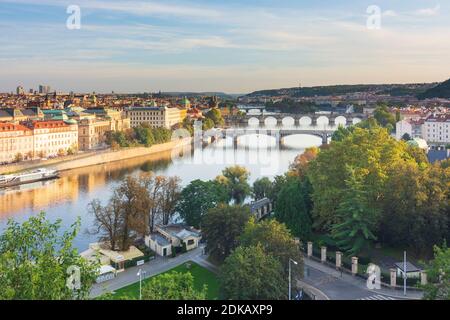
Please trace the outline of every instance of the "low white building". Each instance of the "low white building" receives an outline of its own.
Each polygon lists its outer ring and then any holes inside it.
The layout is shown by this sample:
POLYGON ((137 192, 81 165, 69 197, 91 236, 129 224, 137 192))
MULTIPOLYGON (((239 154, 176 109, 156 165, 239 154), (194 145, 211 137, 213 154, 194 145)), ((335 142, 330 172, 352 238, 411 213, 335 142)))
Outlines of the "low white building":
POLYGON ((178 247, 182 247, 184 242, 187 252, 198 247, 201 239, 201 235, 199 231, 193 228, 178 224, 173 224, 164 226, 161 225, 157 226, 155 232, 145 237, 145 244, 152 250, 161 256, 168 256, 172 255, 172 248, 178 247))
POLYGON ((423 137, 427 142, 447 144, 450 143, 450 114, 434 114, 427 117, 424 122, 422 130, 423 132, 423 137))
POLYGON ((126 261, 134 260, 142 257, 142 261, 144 258, 144 254, 139 249, 134 246, 130 246, 127 251, 117 251, 111 250, 108 243, 91 243, 88 249, 79 255, 89 261, 94 261, 99 263, 103 266, 114 265, 117 272, 125 271, 125 265, 126 261))
POLYGON ((401 140, 405 134, 408 134, 412 139, 417 138, 423 138, 423 126, 424 120, 418 119, 405 119, 396 123, 396 138, 397 140, 401 140))

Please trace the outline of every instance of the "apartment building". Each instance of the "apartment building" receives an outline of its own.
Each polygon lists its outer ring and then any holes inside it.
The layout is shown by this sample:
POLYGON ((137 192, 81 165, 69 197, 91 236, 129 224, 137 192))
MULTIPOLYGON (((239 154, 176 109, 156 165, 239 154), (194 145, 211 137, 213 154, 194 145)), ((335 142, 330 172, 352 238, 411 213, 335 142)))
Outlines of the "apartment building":
POLYGON ((27 160, 33 157, 34 144, 33 131, 29 128, 25 126, 20 124, 8 123, 0 123, 0 163, 9 163, 19 159, 16 157, 20 157, 27 160))
POLYGON ((176 108, 160 107, 131 107, 126 111, 127 115, 131 122, 131 127, 136 127, 145 123, 149 124, 153 128, 163 127, 169 129, 175 125, 181 122, 181 114, 180 109, 176 108))
POLYGON ((439 143, 446 144, 450 143, 450 114, 433 114, 424 119, 424 123, 422 129, 423 134, 423 138, 428 142, 435 143, 439 143))
POLYGON ((35 157, 51 157, 67 153, 69 149, 74 150, 78 150, 78 126, 76 122, 52 121, 28 121, 23 123, 26 126, 32 130, 34 139, 34 148, 33 152, 35 157))

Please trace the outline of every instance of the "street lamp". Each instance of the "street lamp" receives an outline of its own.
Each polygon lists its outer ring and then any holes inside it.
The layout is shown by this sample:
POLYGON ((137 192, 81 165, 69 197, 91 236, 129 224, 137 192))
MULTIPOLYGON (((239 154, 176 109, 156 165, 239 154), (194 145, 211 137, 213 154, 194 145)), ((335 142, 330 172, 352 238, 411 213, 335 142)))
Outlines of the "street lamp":
POLYGON ((404 282, 404 296, 408 295, 407 294, 406 292, 407 282, 407 264, 406 251, 404 251, 404 261, 403 272, 404 270, 403 274, 404 280, 403 278, 404 282))
POLYGON ((139 278, 139 299, 142 300, 142 278, 143 274, 145 276, 146 273, 147 272, 141 269, 140 268, 137 274, 137 275, 139 278))
POLYGON ((290 301, 291 299, 291 262, 295 264, 295 265, 299 265, 297 264, 299 263, 291 259, 289 259, 289 294, 288 296, 290 301))

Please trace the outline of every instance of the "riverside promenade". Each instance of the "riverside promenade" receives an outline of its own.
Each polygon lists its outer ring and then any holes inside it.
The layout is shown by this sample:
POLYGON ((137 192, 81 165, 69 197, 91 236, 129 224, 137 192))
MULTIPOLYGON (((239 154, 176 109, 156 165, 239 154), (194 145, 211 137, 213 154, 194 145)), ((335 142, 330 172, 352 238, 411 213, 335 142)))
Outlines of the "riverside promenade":
POLYGON ((33 161, 1 166, 0 169, 0 174, 12 173, 39 168, 51 167, 51 168, 59 171, 63 171, 107 163, 134 158, 139 157, 175 150, 182 149, 191 145, 192 138, 185 138, 179 140, 161 144, 154 145, 150 147, 136 147, 117 150, 117 151, 109 149, 79 153, 75 155, 67 156, 42 161, 33 161))

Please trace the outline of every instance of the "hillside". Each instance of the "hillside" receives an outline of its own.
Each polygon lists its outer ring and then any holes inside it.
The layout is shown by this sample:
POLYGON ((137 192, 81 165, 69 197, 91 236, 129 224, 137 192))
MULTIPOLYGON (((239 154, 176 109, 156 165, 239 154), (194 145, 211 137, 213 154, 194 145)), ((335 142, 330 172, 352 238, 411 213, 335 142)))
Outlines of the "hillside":
POLYGON ((379 94, 388 94, 394 96, 408 95, 415 96, 422 93, 436 85, 436 83, 432 84, 425 84, 371 84, 349 85, 342 85, 322 86, 295 88, 289 88, 275 89, 256 91, 247 95, 246 97, 269 96, 278 96, 285 95, 293 97, 308 97, 319 96, 342 95, 360 92, 373 92, 379 94))
POLYGON ((423 93, 418 95, 419 99, 436 98, 450 98, 450 79, 434 87, 427 90, 423 93))

